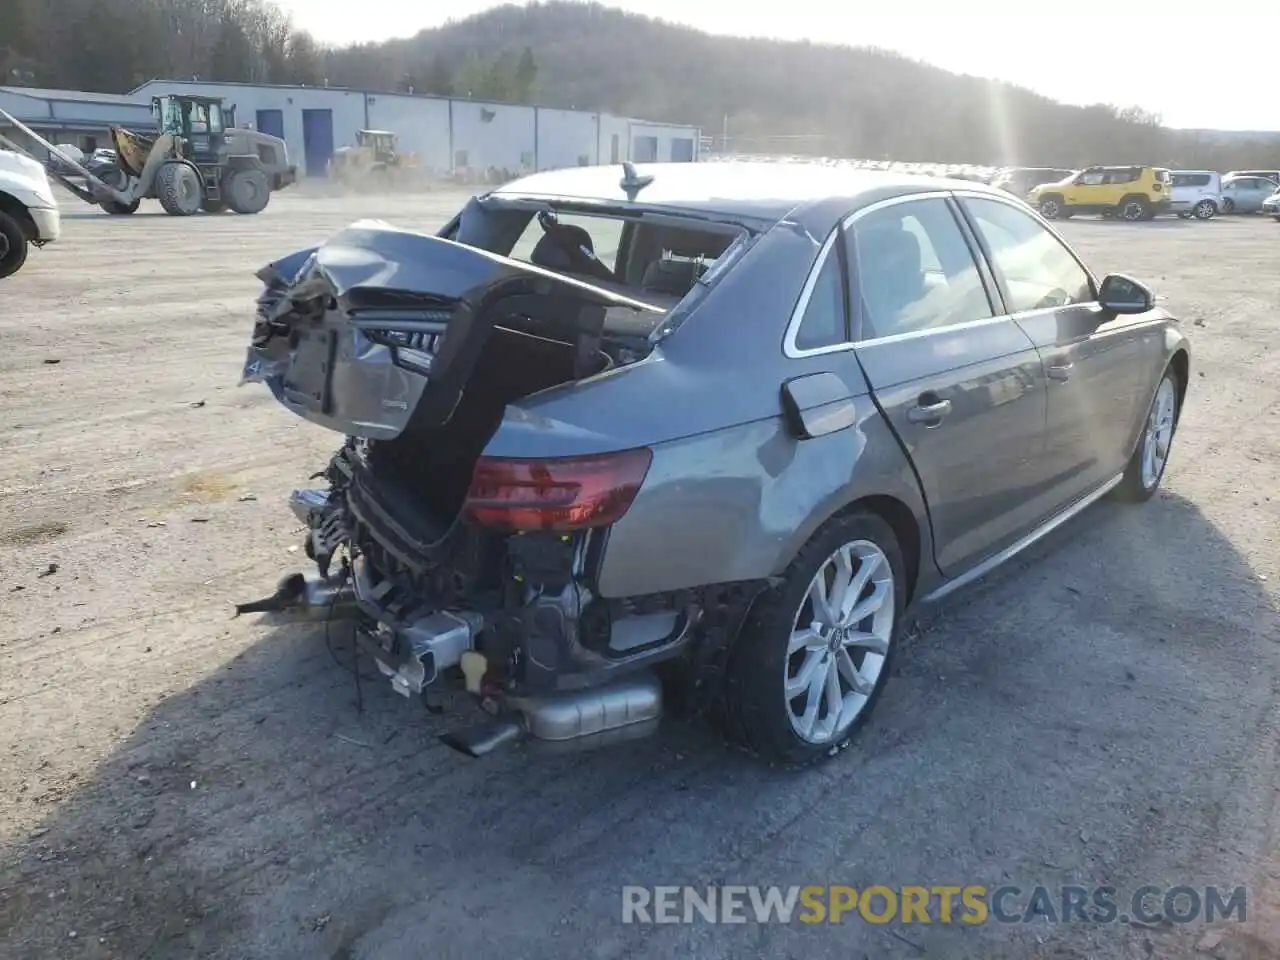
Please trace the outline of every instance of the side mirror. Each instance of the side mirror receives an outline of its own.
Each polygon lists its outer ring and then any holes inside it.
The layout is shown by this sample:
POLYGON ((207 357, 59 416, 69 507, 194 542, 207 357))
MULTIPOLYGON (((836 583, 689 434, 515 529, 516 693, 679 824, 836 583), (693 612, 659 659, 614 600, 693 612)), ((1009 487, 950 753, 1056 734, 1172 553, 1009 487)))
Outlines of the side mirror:
POLYGON ((798 377, 784 382, 781 387, 781 402, 788 427, 792 435, 798 439, 811 439, 846 429, 857 421, 856 408, 843 381, 834 373, 822 372, 798 377))
POLYGON ((1155 297, 1152 291, 1139 281, 1122 274, 1109 274, 1103 280, 1099 288, 1098 303, 1105 309, 1116 314, 1137 314, 1146 312, 1154 308, 1155 297))

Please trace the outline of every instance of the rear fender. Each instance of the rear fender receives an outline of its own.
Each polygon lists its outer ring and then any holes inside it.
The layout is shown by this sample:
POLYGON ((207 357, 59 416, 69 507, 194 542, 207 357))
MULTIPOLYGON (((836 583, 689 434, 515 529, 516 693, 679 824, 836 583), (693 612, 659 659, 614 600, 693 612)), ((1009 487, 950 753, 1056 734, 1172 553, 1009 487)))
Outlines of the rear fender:
MULTIPOLYGON (((801 548, 826 521, 856 501, 871 496, 890 497, 904 504, 915 517, 924 558, 932 555, 924 504, 905 458, 868 396, 854 398, 858 419, 853 426, 822 437, 796 441, 780 416, 656 445, 646 481, 631 508, 610 530, 598 575, 598 593, 611 598, 694 588, 714 583, 767 579, 785 571, 801 548)), ((928 580, 932 570, 921 569, 920 581, 928 580)))

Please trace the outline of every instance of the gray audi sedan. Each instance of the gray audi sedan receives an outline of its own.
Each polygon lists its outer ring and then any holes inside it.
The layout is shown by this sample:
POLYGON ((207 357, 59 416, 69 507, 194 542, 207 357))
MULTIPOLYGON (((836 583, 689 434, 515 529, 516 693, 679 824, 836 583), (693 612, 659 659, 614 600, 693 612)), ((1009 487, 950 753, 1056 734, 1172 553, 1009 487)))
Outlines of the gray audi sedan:
POLYGON ((649 733, 665 710, 706 711, 736 743, 768 760, 796 764, 835 754, 867 719, 887 683, 906 616, 995 568, 1108 493, 1145 502, 1161 483, 1189 378, 1189 343, 1141 282, 1116 273, 1099 279, 1043 219, 1009 193, 973 183, 808 165, 687 163, 582 168, 535 174, 474 198, 435 236, 369 220, 267 266, 244 373, 297 415, 343 435, 319 486, 292 494, 315 571, 286 575, 273 595, 239 607, 290 618, 341 619, 397 693, 433 700, 446 690, 466 691, 482 710, 443 739, 474 757, 516 740, 539 747, 580 747, 649 733))

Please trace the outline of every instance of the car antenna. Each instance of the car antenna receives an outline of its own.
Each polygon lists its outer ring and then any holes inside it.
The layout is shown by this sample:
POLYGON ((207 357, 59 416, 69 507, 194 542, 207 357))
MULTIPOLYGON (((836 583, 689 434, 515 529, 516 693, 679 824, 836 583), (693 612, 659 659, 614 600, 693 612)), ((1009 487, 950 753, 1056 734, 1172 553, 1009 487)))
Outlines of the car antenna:
POLYGON ((651 175, 639 175, 633 163, 629 161, 623 161, 623 167, 624 175, 619 185, 626 194, 628 201, 635 201, 640 191, 652 183, 655 178, 651 175))

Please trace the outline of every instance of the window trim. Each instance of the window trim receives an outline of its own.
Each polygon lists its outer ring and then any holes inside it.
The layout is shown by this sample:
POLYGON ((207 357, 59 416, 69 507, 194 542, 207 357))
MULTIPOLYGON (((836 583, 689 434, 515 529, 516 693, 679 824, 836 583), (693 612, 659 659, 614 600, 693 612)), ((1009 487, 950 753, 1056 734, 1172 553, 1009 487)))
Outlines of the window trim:
POLYGON ((1069 307, 1083 307, 1097 302, 1099 282, 1095 275, 1066 241, 1050 224, 1033 209, 1011 202, 1006 198, 975 191, 957 190, 955 194, 961 214, 970 226, 983 258, 987 263, 995 279, 1006 315, 1012 317, 1028 317, 1069 307), (974 216, 965 203, 965 199, 983 199, 998 202, 1030 217, 1053 236, 1084 272, 1089 281, 1092 299, 1083 303, 1029 310, 1013 311, 1010 291, 1006 280, 975 220, 974 216))
MULTIPOLYGON (((984 247, 973 249, 972 242, 981 240, 976 234, 971 238, 968 234, 972 227, 954 199, 965 195, 993 199, 1020 210, 1025 209, 1012 200, 993 193, 961 189, 957 190, 931 190, 905 194, 874 202, 845 216, 826 238, 811 267, 800 295, 792 311, 783 339, 783 354, 789 359, 800 359, 852 350, 856 347, 986 324, 1009 317, 1007 311, 1006 296, 984 247), (910 331, 860 340, 861 309, 854 305, 853 287, 856 258, 850 259, 845 274, 847 341, 818 348, 804 349, 796 345, 798 331, 825 261, 837 239, 864 217, 876 212, 899 204, 928 199, 941 199, 946 202, 979 272, 994 316, 916 331, 910 331)), ((1048 223, 1026 208, 1042 226, 1048 223)), ((1085 268, 1092 282, 1094 276, 1085 268)), ((1064 243, 1055 231, 1054 237, 1064 243)))

